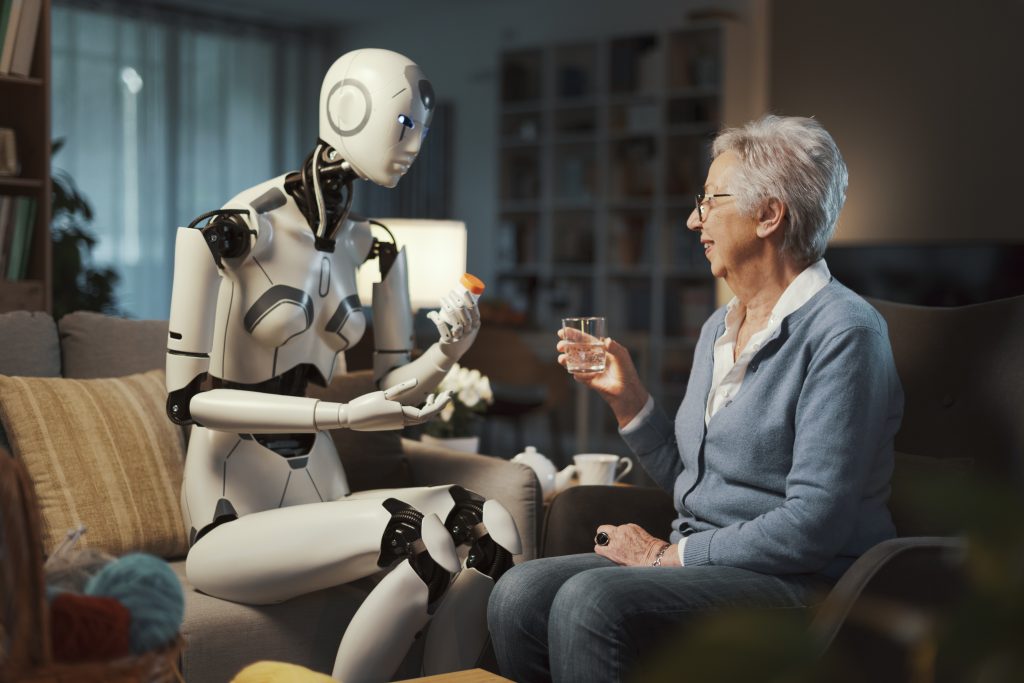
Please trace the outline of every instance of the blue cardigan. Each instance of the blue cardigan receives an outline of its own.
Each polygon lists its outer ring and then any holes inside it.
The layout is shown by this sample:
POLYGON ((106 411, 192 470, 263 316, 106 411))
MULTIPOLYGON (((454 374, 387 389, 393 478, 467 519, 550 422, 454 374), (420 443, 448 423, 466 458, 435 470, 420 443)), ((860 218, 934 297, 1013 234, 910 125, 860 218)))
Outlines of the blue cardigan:
POLYGON ((893 439, 902 418, 903 399, 884 320, 869 304, 834 279, 796 311, 788 316, 752 359, 739 392, 705 424, 704 417, 712 379, 714 342, 724 331, 725 308, 717 310, 702 327, 686 392, 673 425, 659 406, 624 439, 653 479, 672 494, 677 512, 670 541, 678 543, 684 523, 696 531, 688 536, 684 554, 685 565, 725 565, 770 574, 815 573, 837 578, 864 550, 896 534, 887 505, 893 464, 893 439))

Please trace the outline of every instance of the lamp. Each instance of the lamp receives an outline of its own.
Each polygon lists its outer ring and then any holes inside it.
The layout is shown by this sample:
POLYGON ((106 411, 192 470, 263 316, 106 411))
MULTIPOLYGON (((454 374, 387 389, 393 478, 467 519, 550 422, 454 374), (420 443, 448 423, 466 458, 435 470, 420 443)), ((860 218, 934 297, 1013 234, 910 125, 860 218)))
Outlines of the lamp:
MULTIPOLYGON (((440 298, 456 287, 466 268, 467 237, 465 222, 447 220, 396 218, 374 219, 388 228, 394 236, 397 248, 407 247, 409 293, 413 310, 424 308, 435 309, 439 307, 440 298)), ((373 283, 380 281, 380 273, 375 261, 357 270, 357 289, 360 300, 366 304, 371 303, 373 283)))

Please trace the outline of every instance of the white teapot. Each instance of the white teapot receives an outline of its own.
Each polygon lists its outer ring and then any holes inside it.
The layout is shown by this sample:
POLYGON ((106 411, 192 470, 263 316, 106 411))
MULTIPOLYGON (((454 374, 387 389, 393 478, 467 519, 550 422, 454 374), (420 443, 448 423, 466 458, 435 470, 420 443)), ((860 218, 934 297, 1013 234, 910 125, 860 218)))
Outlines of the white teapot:
POLYGON ((575 465, 570 465, 560 471, 556 470, 554 464, 545 456, 537 451, 534 446, 527 446, 524 451, 515 456, 510 460, 526 465, 534 470, 541 486, 544 498, 547 498, 567 488, 576 470, 575 465))

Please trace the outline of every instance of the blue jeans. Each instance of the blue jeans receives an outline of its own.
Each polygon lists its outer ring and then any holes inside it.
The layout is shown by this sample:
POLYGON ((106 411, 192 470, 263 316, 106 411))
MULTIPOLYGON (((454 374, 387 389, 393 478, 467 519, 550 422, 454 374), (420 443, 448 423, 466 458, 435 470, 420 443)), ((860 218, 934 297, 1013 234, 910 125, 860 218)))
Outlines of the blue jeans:
POLYGON ((719 566, 671 567, 622 567, 598 555, 590 553, 533 560, 514 567, 502 576, 494 588, 488 606, 488 623, 501 674, 520 683, 552 680, 558 682, 623 680, 639 656, 650 651, 658 639, 702 612, 726 607, 801 608, 808 606, 826 585, 808 576, 772 576, 741 569, 719 566))

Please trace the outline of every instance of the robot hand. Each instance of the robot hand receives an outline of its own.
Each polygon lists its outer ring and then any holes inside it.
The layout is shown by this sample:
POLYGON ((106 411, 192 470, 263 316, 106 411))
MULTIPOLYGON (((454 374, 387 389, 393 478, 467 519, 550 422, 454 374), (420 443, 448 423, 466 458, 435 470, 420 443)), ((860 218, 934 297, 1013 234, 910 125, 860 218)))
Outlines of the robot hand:
POLYGON ((362 431, 379 431, 400 429, 405 426, 420 424, 429 420, 439 413, 451 399, 451 392, 446 391, 436 395, 430 394, 422 407, 405 406, 397 400, 403 395, 411 392, 418 383, 417 379, 410 379, 385 390, 368 393, 339 406, 337 416, 337 426, 362 431))
POLYGON ((440 338, 438 347, 447 358, 457 362, 472 344, 480 328, 480 317, 479 310, 471 295, 463 289, 455 289, 441 299, 441 310, 428 312, 427 316, 436 325, 440 338))

